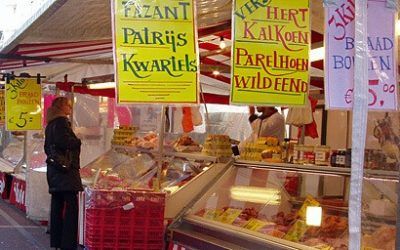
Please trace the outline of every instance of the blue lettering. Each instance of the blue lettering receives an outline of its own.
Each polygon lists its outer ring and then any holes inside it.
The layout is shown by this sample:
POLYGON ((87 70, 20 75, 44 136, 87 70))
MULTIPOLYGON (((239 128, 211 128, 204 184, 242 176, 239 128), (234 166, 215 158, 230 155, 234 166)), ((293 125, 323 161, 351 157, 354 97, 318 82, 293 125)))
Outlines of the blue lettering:
POLYGON ((389 50, 393 48, 393 42, 390 38, 384 37, 383 40, 383 49, 385 50, 389 50))
POLYGON ((349 69, 351 68, 353 63, 354 63, 354 57, 348 56, 344 56, 344 57, 339 55, 335 55, 333 56, 334 62, 334 69, 343 69, 341 68, 349 69))
POLYGON ((345 49, 347 50, 354 49, 354 38, 350 37, 345 37, 345 43, 346 41, 345 49))

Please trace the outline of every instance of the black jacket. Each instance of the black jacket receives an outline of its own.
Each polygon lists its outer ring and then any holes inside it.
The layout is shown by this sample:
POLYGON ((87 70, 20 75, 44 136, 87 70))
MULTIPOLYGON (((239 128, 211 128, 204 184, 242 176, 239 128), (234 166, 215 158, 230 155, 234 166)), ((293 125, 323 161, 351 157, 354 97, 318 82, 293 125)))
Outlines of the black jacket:
POLYGON ((79 171, 80 167, 80 150, 81 142, 79 138, 77 138, 72 129, 69 121, 67 117, 57 117, 49 122, 45 131, 45 142, 44 149, 47 156, 49 156, 50 149, 50 145, 54 144, 57 151, 61 153, 70 150, 71 154, 71 167, 66 171, 61 170, 50 163, 47 164, 47 179, 49 187, 49 193, 65 191, 82 191, 83 189, 79 171))

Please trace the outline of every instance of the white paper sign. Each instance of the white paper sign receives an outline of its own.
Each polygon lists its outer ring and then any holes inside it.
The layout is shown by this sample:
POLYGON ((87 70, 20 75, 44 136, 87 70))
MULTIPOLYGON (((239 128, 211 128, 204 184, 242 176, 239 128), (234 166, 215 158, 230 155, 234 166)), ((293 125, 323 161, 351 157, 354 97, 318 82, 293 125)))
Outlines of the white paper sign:
MULTIPOLYGON (((354 70, 355 54, 355 21, 355 11, 354 0, 337 0, 335 5, 330 6, 326 8, 325 15, 326 34, 325 37, 326 53, 325 60, 325 95, 326 107, 332 109, 351 109, 353 102, 354 70)), ((395 18, 397 15, 396 10, 386 7, 386 1, 382 1, 368 0, 368 54, 369 60, 368 64, 369 80, 369 108, 373 110, 397 110, 397 74, 395 28, 395 18)))

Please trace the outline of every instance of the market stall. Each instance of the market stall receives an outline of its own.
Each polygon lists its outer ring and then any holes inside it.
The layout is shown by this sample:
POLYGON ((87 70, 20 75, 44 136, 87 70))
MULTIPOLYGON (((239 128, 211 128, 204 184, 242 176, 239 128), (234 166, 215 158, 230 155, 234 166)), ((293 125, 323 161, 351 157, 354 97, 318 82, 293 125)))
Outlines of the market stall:
MULTIPOLYGON (((355 111, 322 111, 322 118, 318 119, 311 134, 320 133, 321 141, 304 139, 310 132, 305 123, 289 123, 303 129, 298 140, 297 131, 286 134, 287 141, 279 142, 265 138, 242 145, 240 159, 232 163, 214 163, 219 161, 208 157, 216 151, 228 153, 228 142, 221 148, 211 146, 233 136, 220 134, 193 141, 204 146, 204 152, 186 155, 179 152, 167 152, 172 143, 165 143, 163 129, 154 134, 137 136, 135 131, 114 132, 114 148, 82 170, 88 185, 106 189, 120 189, 141 188, 149 190, 160 189, 166 193, 165 218, 177 217, 169 228, 172 233, 171 241, 179 245, 197 248, 275 248, 289 249, 328 248, 345 248, 358 246, 362 236, 364 247, 394 249, 398 175, 398 126, 391 123, 398 118, 376 117, 369 114, 368 134, 373 136, 364 147, 368 92, 372 108, 388 110, 398 105, 395 85, 379 82, 397 77, 396 70, 388 71, 398 67, 392 54, 394 45, 390 32, 381 41, 375 33, 375 42, 367 41, 371 51, 388 51, 388 55, 372 55, 380 62, 370 61, 370 71, 378 72, 375 79, 368 79, 366 50, 353 52, 357 40, 367 39, 366 30, 357 29, 358 37, 352 34, 345 38, 346 43, 330 50, 333 67, 326 64, 325 73, 316 68, 322 69, 322 61, 309 58, 309 47, 321 46, 324 23, 322 1, 314 1, 311 10, 308 0, 300 10, 267 7, 268 18, 262 23, 291 23, 281 27, 286 33, 275 42, 285 45, 279 55, 257 54, 261 51, 274 51, 278 49, 253 48, 254 44, 268 43, 265 27, 256 35, 242 23, 236 21, 255 12, 245 3, 236 13, 236 20, 230 25, 232 5, 230 1, 197 1, 199 28, 200 61, 199 68, 202 91, 199 100, 226 103, 230 92, 233 103, 265 105, 303 105, 308 96, 319 97, 319 104, 336 109, 328 95, 323 101, 320 95, 323 81, 314 77, 326 76, 326 91, 332 94, 347 91, 340 96, 341 104, 355 111), (244 32, 248 41, 238 40, 231 36, 230 27, 244 32), (270 79, 276 79, 274 93, 262 93, 270 79), (335 70, 348 70, 328 85, 328 81, 335 70), (338 91, 329 88, 347 80, 352 83, 338 91), (265 71, 251 76, 252 69, 260 64, 265 71), (231 54, 231 39, 242 47, 231 54), (286 75, 291 69, 298 79, 275 77, 286 75), (265 65, 273 61, 275 74, 271 74, 265 65), (294 57, 291 65, 284 64, 284 58, 294 57), (260 93, 279 96, 264 99, 260 93), (365 70, 360 74, 360 57, 365 70), (352 71, 354 60, 359 73, 352 71), (221 48, 222 40, 228 44, 228 48, 221 48), (361 84, 369 81, 370 90, 361 84), (125 169, 128 163, 136 168, 125 169), (180 206, 176 206, 176 200, 183 201, 180 206), (253 90, 247 89, 251 81, 253 90), (316 219, 310 214, 319 214, 316 219), (366 200, 359 200, 362 194, 366 200), (122 156, 121 151, 130 157, 122 156), (362 207, 363 217, 359 216, 362 207), (309 22, 312 18, 312 30, 309 22), (364 183, 364 191, 360 188, 364 183)), ((105 1, 93 6, 80 1, 54 2, 34 27, 27 29, 5 48, 6 54, 16 50, 20 58, 9 58, 1 64, 5 70, 28 66, 42 66, 30 70, 46 69, 54 65, 43 66, 50 61, 81 67, 88 64, 96 64, 104 69, 103 74, 113 74, 111 54, 111 37, 109 14, 109 3, 105 1), (85 23, 86 15, 74 15, 87 12, 97 13, 101 20, 91 19, 85 23), (60 24, 57 37, 48 26, 60 24), (61 45, 67 57, 58 56, 57 51, 61 45), (66 18, 71 18, 73 12, 74 20, 63 25, 66 18), (74 43, 83 38, 93 41, 74 43), (49 16, 50 11, 59 11, 57 15, 49 16), (41 32, 43 38, 36 37, 34 32, 41 32)), ((332 17, 327 25, 336 28, 342 27, 338 20, 354 26, 354 1, 344 1, 348 14, 343 16, 340 9, 332 9, 332 17)), ((122 102, 148 102, 127 99, 140 96, 127 94, 131 89, 119 79, 125 72, 115 72, 110 81, 117 81, 120 87, 107 93, 119 97, 123 95, 122 102)), ((68 80, 84 84, 78 87, 82 93, 91 89, 78 73, 64 80, 65 69, 57 71, 53 67, 50 79, 68 85, 68 80)), ((325 33, 331 45, 340 40, 335 37, 337 30, 325 33)), ((166 125, 162 117, 158 122, 147 122, 148 127, 155 124, 166 125)), ((358 13, 361 24, 367 22, 365 13, 358 13)), ((87 77, 99 75, 99 71, 87 70, 87 77)), ((251 1, 252 7, 258 10, 262 4, 251 1)), ((194 84, 194 73, 186 83, 194 84)), ((361 11, 367 8, 355 1, 361 11)), ((237 127, 239 120, 232 120, 233 127, 237 127)), ((197 94, 189 102, 197 103, 197 94)), ((119 234, 106 240, 112 242, 119 234)), ((112 193, 109 202, 116 200, 112 193)), ((191 57, 196 49, 189 49, 191 57)), ((391 22, 383 27, 394 27, 391 22)), ((107 201, 107 195, 98 195, 107 201)), ((151 47, 151 54, 157 47, 151 47)), ((132 123, 124 124, 135 127, 132 123)), ((371 5, 379 2, 371 1, 371 5)))

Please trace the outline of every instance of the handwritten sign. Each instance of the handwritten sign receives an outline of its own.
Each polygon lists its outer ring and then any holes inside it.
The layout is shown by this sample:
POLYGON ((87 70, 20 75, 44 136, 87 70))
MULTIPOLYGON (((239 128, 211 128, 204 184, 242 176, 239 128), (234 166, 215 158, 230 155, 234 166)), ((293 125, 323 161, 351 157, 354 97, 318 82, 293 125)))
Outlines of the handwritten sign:
POLYGON ((0 89, 0 125, 4 125, 5 123, 5 93, 4 89, 0 89))
POLYGON ((136 1, 114 0, 113 9, 114 54, 116 71, 116 79, 118 87, 118 103, 198 103, 198 70, 196 30, 193 0, 183 0, 179 1, 167 0, 146 0, 136 1))
POLYGON ((14 131, 40 130, 42 128, 41 89, 41 85, 37 83, 37 80, 33 78, 17 78, 6 84, 6 126, 7 130, 14 131))
POLYGON ((273 0, 258 1, 242 0, 236 0, 234 4, 234 40, 233 45, 231 102, 237 104, 285 105, 304 105, 309 87, 309 49, 311 38, 309 4, 308 0, 285 1, 273 0))
MULTIPOLYGON (((326 107, 333 109, 351 109, 353 104, 353 98, 355 51, 355 7, 354 0, 338 0, 336 5, 327 7, 325 15, 326 31, 326 48, 325 91, 326 107)), ((393 110, 397 109, 397 84, 396 79, 397 65, 395 59, 396 48, 395 31, 395 10, 386 7, 386 1, 376 1, 370 0, 368 3, 368 37, 367 44, 368 46, 369 108, 376 110, 393 110)))

